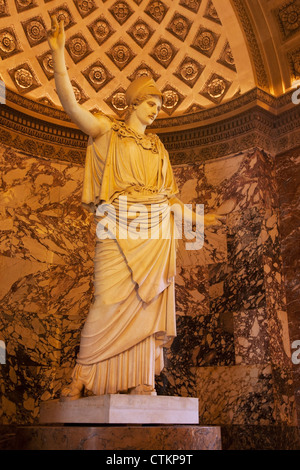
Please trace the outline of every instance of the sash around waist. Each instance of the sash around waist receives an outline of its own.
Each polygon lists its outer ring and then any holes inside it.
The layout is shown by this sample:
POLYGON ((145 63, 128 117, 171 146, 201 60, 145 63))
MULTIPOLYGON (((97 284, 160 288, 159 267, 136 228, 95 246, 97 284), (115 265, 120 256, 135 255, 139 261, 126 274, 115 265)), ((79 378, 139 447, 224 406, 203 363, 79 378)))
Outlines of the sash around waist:
POLYGON ((97 224, 97 235, 99 239, 111 238, 124 239, 130 238, 133 239, 146 239, 151 238, 156 239, 160 238, 169 239, 173 237, 174 233, 173 217, 168 198, 166 195, 152 193, 148 195, 124 193, 115 199, 110 204, 104 203, 98 206, 96 211, 95 220, 97 224))
POLYGON ((112 204, 103 204, 98 207, 96 221, 100 220, 97 225, 97 235, 100 240, 115 238, 131 271, 133 280, 137 283, 140 298, 147 303, 153 299, 174 281, 176 269, 176 246, 174 230, 175 225, 168 199, 165 195, 157 194, 150 196, 138 198, 125 194, 114 200, 112 204))

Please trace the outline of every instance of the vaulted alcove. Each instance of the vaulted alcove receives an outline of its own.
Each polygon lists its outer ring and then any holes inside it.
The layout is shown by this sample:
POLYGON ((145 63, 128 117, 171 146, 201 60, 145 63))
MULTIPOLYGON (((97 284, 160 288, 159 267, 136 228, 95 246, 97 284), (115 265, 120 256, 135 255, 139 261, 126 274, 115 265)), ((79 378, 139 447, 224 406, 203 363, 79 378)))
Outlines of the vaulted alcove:
POLYGON ((5 96, 0 96, 0 159, 2 175, 0 269, 1 273, 0 338, 6 344, 6 364, 0 364, 0 421, 7 439, 2 446, 11 445, 16 425, 37 423, 40 402, 58 397, 63 377, 69 377, 75 361, 80 332, 93 295, 92 277, 95 234, 92 218, 80 205, 87 136, 78 130, 61 108, 54 84, 52 61, 46 36, 52 13, 64 20, 66 29, 66 62, 77 100, 91 112, 101 112, 122 119, 126 110, 124 91, 135 77, 146 74, 152 76, 163 93, 162 111, 149 131, 158 134, 169 152, 183 202, 192 204, 203 203, 206 211, 226 214, 226 225, 208 231, 204 249, 195 254, 179 247, 176 279, 178 335, 166 360, 166 368, 157 379, 158 393, 199 397, 201 425, 222 426, 224 448, 257 447, 261 441, 266 448, 295 448, 299 415, 300 366, 292 360, 293 342, 299 340, 299 196, 300 114, 296 86, 300 76, 300 0, 13 0, 1 0, 0 5, 0 77, 5 85, 5 96))

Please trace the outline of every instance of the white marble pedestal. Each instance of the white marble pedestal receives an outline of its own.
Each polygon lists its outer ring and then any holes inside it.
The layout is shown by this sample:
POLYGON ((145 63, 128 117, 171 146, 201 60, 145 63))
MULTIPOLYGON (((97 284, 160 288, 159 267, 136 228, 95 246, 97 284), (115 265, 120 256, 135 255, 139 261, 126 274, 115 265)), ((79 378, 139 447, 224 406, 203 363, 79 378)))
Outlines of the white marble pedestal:
POLYGON ((40 408, 40 424, 69 423, 81 423, 98 424, 102 423, 111 424, 199 424, 198 405, 198 399, 187 397, 162 396, 140 395, 112 394, 108 395, 87 397, 72 401, 67 401, 53 400, 41 403, 40 408))

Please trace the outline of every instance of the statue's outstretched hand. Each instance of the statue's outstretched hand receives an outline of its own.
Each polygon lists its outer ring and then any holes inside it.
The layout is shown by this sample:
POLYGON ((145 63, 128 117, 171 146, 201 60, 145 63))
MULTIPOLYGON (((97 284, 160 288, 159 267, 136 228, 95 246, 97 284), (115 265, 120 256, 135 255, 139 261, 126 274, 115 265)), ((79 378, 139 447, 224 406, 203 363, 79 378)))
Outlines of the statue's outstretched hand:
POLYGON ((62 20, 58 23, 57 17, 52 15, 51 20, 51 29, 48 33, 48 42, 52 52, 57 52, 64 49, 65 44, 65 40, 64 21, 62 20))

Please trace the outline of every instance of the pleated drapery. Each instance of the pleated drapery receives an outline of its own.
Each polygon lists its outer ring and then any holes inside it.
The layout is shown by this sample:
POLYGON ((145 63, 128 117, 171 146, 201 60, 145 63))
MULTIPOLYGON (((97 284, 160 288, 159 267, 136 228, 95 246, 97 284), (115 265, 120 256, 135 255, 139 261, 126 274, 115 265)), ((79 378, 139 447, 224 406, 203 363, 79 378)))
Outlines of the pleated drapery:
POLYGON ((147 385, 155 389, 155 384, 154 380, 155 374, 159 372, 163 366, 163 359, 159 356, 155 361, 155 340, 154 336, 150 336, 140 343, 125 351, 105 361, 84 366, 77 363, 73 373, 73 377, 80 380, 88 390, 92 391, 95 395, 112 394, 118 393, 129 390, 136 387, 141 384, 147 385), (155 371, 155 363, 158 365, 155 371))
POLYGON ((87 152, 82 202, 85 207, 97 214, 103 205, 109 205, 111 212, 116 218, 117 236, 96 240, 94 286, 95 296, 81 334, 80 348, 73 376, 84 384, 87 389, 98 395, 127 391, 139 385, 148 385, 154 388, 154 377, 163 369, 163 347, 169 346, 176 335, 176 326, 174 284, 176 260, 176 243, 174 237, 174 223, 168 212, 169 198, 178 192, 167 152, 157 136, 144 136, 138 135, 122 123, 113 121, 108 155, 104 159, 94 141, 90 139, 87 152), (132 219, 128 218, 128 205, 140 204, 141 208, 140 222, 144 224, 151 209, 163 215, 157 221, 159 230, 163 223, 167 222, 167 237, 145 239, 119 236, 119 233, 129 228, 132 219), (120 199, 126 195, 126 204, 120 199))

